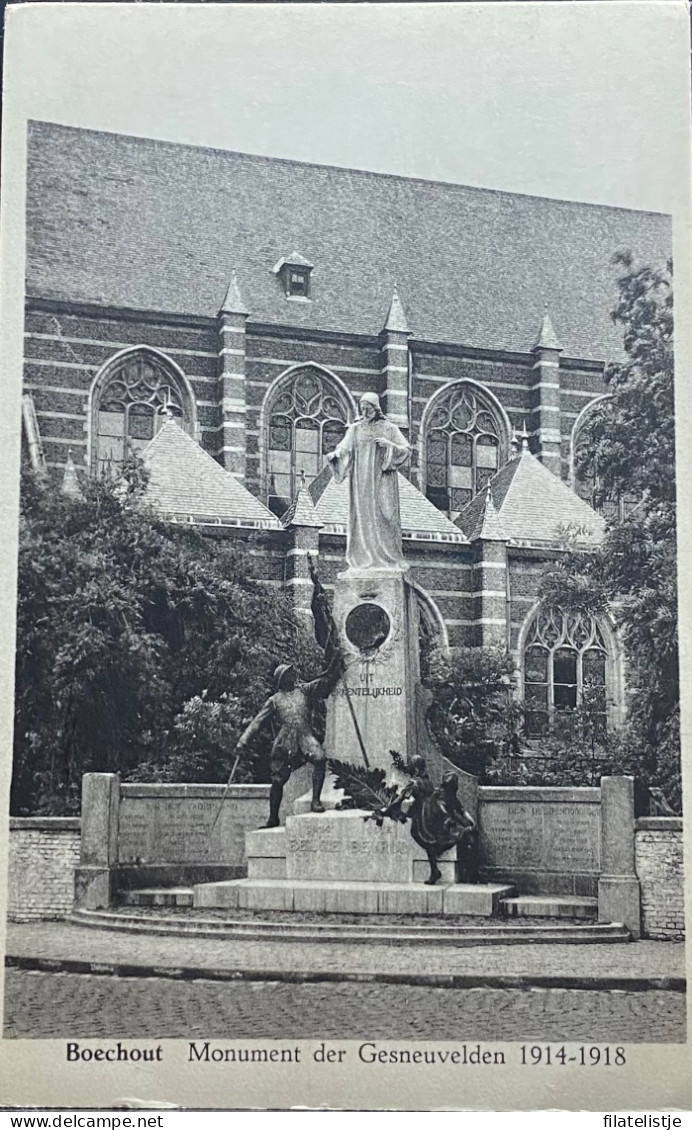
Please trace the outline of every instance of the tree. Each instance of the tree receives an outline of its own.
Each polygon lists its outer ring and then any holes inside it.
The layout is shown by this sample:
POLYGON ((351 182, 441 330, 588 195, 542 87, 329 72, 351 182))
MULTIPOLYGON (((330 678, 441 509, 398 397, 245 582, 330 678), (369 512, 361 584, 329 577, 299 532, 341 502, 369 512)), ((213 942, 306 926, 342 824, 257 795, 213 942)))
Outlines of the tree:
POLYGON ((605 539, 598 552, 584 556, 572 547, 546 571, 541 594, 544 599, 593 614, 611 608, 621 632, 627 656, 628 710, 626 733, 629 764, 649 784, 662 786, 670 803, 679 811, 681 801, 679 734, 679 696, 676 552, 672 265, 659 269, 635 263, 630 253, 620 253, 615 261, 623 268, 613 320, 623 327, 625 359, 606 368, 605 378, 609 393, 589 420, 580 459, 581 468, 595 477, 607 499, 633 498, 637 502, 608 523, 605 539))
POLYGON ((514 679, 515 673, 513 660, 503 648, 455 648, 449 658, 437 651, 423 652, 422 673, 424 683, 432 691, 433 700, 428 712, 428 720, 432 733, 445 756, 465 771, 483 776, 487 762, 497 757, 511 746, 523 717, 523 710, 516 698, 514 679))
MULTIPOLYGON (((251 555, 236 543, 212 540, 193 529, 166 523, 143 503, 144 473, 135 463, 121 482, 86 481, 81 499, 68 498, 28 477, 24 480, 21 505, 15 715, 15 747, 12 807, 13 812, 78 812, 81 775, 88 771, 119 772, 133 779, 223 780, 239 733, 272 688, 272 671, 279 661, 296 662, 306 674, 317 673, 321 652, 297 621, 288 599, 255 579, 251 555)), ((239 781, 267 777, 266 753, 260 748, 239 767, 239 781)))

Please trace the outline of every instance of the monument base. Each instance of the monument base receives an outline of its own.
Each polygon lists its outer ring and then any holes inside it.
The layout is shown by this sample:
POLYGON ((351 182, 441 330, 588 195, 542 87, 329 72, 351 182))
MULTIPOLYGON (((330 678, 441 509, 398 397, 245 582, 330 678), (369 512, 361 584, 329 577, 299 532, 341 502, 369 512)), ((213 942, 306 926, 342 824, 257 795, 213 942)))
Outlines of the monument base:
POLYGON ((289 815, 285 827, 247 832, 248 879, 200 884, 194 887, 194 907, 364 914, 476 915, 489 917, 497 913, 500 900, 516 893, 511 884, 464 884, 460 878, 456 847, 443 855, 437 863, 442 877, 436 886, 426 884, 431 869, 425 851, 411 838, 410 825, 386 819, 380 828, 360 810, 339 810, 318 814, 289 815))
POLYGON ((193 908, 262 911, 288 911, 308 913, 411 915, 460 917, 466 916, 492 917, 498 914, 500 901, 513 895, 515 887, 498 885, 473 885, 442 883, 430 887, 422 883, 324 882, 297 880, 246 879, 199 885, 194 888, 193 908))

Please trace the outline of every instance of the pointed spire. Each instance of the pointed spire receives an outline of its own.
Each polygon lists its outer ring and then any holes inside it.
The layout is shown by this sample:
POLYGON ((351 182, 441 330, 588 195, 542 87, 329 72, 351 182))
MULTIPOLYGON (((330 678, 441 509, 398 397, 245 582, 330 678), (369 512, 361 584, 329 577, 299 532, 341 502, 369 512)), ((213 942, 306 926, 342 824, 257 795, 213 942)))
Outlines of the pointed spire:
POLYGON ((384 331, 410 334, 404 309, 399 296, 396 284, 394 284, 393 294, 387 317, 385 322, 384 331))
POLYGON ((557 337, 550 318, 546 304, 538 336, 532 348, 531 352, 535 352, 539 350, 551 350, 561 352, 563 349, 557 337))
POLYGON ((483 516, 479 531, 471 540, 500 541, 507 541, 507 535, 504 529, 492 496, 490 481, 486 485, 483 516))
POLYGON ((284 528, 294 527, 323 528, 323 524, 317 515, 311 495, 307 485, 304 471, 301 471, 300 480, 296 494, 291 504, 280 520, 284 528))
POLYGON ((83 498, 76 467, 72 458, 71 448, 69 449, 62 482, 60 490, 63 495, 75 499, 79 499, 83 498))
POLYGON ((237 314, 247 316, 249 312, 245 305, 241 295, 236 273, 235 269, 231 273, 231 278, 225 298, 221 308, 220 313, 224 314, 237 314))
POLYGON ((521 431, 517 432, 517 428, 513 426, 511 444, 513 451, 513 457, 516 458, 524 451, 528 451, 529 447, 529 434, 526 428, 526 421, 523 419, 521 431))

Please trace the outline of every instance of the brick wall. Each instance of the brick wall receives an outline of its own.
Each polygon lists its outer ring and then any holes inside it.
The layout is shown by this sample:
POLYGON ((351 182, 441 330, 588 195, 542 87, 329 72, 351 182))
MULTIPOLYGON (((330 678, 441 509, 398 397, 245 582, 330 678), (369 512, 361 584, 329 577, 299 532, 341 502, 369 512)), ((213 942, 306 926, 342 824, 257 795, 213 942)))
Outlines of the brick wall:
POLYGON ((659 939, 682 940, 684 936, 684 901, 682 819, 675 817, 646 817, 637 820, 635 842, 636 868, 641 887, 642 931, 644 937, 659 939))
POLYGON ((30 817, 10 819, 8 887, 8 919, 15 921, 30 921, 40 919, 59 919, 67 917, 72 909, 74 898, 74 870, 79 865, 80 849, 80 818, 55 818, 30 817))

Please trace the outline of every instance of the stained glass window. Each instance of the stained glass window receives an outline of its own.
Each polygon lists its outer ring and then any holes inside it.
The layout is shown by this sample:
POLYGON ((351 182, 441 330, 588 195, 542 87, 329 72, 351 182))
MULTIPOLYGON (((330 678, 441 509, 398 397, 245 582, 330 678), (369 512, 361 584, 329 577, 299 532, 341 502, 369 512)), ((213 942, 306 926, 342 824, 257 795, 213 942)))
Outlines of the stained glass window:
POLYGON ((607 670, 610 659, 603 631, 594 617, 549 607, 540 608, 530 628, 524 648, 523 664, 526 735, 535 737, 545 733, 556 724, 561 714, 560 726, 566 724, 570 715, 579 705, 588 706, 596 729, 602 732, 606 726, 607 704, 606 698, 607 670))
POLYGON ((117 472, 128 455, 142 451, 152 439, 169 415, 177 416, 185 427, 192 426, 190 407, 175 375, 154 355, 144 351, 126 356, 107 378, 99 393, 94 413, 93 465, 98 474, 111 474, 117 472))
POLYGON ((426 496, 453 520, 501 467, 506 446, 502 426, 491 406, 485 403, 481 391, 468 384, 455 384, 436 406, 427 423, 425 435, 425 454, 426 496))
POLYGON ((343 437, 350 418, 349 408, 345 397, 320 370, 305 368, 295 372, 287 383, 281 384, 267 410, 267 498, 269 507, 279 516, 285 512, 295 494, 302 473, 308 483, 316 477, 324 467, 326 454, 332 451, 343 437))

